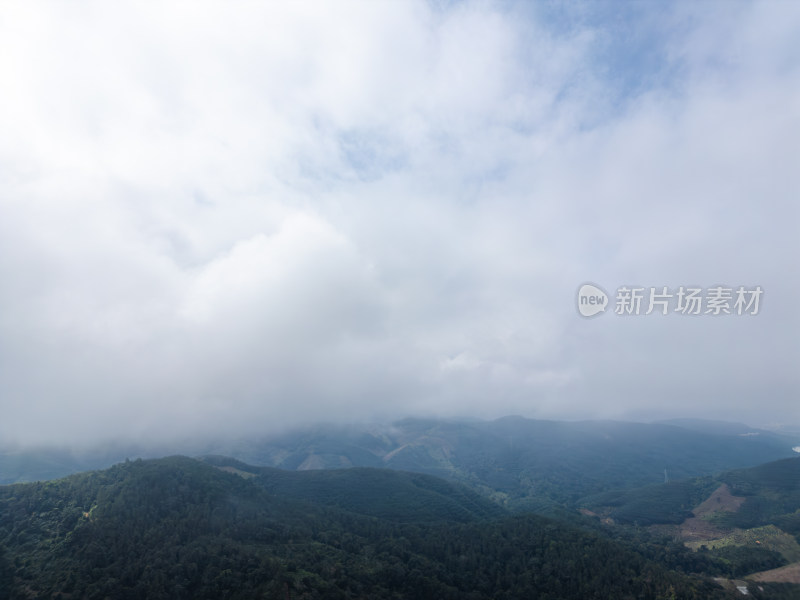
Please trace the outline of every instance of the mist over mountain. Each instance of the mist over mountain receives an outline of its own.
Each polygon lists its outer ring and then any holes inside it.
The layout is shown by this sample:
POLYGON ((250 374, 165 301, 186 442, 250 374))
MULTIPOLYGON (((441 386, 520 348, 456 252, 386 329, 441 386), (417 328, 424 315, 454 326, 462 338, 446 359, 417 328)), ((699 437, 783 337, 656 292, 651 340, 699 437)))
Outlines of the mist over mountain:
MULTIPOLYGON (((381 426, 326 426, 279 435, 195 445, 204 456, 125 461, 108 470, 77 474, 55 481, 0 486, 0 566, 9 598, 77 593, 86 598, 163 593, 194 598, 228 596, 303 597, 428 597, 493 597, 522 598, 551 593, 553 598, 605 598, 630 593, 651 597, 734 598, 737 586, 764 600, 791 598, 800 587, 793 570, 800 561, 800 497, 797 492, 798 438, 731 423, 692 420, 653 424, 604 421, 558 422, 510 416, 492 421, 408 419, 381 426)), ((5 475, 24 473, 27 477, 61 469, 79 470, 134 447, 115 447, 96 454, 7 453, 0 456, 5 475)))
POLYGON ((662 482, 665 477, 674 480, 713 474, 734 468, 745 467, 796 455, 792 448, 800 443, 800 437, 753 430, 743 425, 693 421, 686 426, 602 421, 569 422, 533 420, 520 417, 507 417, 491 421, 464 421, 408 419, 384 425, 323 426, 279 435, 252 437, 220 442, 204 441, 172 446, 104 447, 75 454, 54 449, 35 452, 18 450, 0 453, 0 483, 52 478, 92 468, 103 468, 127 458, 155 457, 178 452, 196 455, 225 455, 251 464, 295 471, 357 467, 386 468, 424 473, 462 482, 509 505, 543 506, 573 502, 579 498, 595 492, 662 482))

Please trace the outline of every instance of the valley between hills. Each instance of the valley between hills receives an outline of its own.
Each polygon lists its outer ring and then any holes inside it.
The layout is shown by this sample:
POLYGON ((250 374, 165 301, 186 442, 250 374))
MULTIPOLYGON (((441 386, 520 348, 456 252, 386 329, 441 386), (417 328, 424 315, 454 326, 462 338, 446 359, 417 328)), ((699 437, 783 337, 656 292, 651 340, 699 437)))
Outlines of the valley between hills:
MULTIPOLYGON (((642 423, 537 421, 512 417, 489 422, 406 420, 384 427, 326 427, 268 437, 213 442, 186 449, 196 457, 124 458, 114 466, 87 471, 73 464, 74 475, 0 485, 0 597, 15 598, 288 598, 734 598, 743 596, 777 600, 800 597, 800 457, 793 451, 797 438, 719 422, 642 423)), ((18 450, 0 453, 0 477, 18 479, 48 469, 43 450, 26 455, 18 450)), ((111 461, 112 448, 96 456, 111 461)), ((70 468, 68 453, 57 468, 70 468)))

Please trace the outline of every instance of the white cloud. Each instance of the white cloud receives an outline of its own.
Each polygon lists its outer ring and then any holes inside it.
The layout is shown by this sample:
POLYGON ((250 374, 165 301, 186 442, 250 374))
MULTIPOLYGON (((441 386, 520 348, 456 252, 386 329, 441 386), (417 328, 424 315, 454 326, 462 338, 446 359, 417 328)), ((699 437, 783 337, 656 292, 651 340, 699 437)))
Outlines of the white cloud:
POLYGON ((630 43, 658 58, 639 63, 610 47, 614 25, 588 4, 569 10, 558 27, 539 7, 464 3, 437 9, 426 3, 87 4, 4 3, 0 33, 0 212, 0 435, 30 440, 271 428, 312 420, 402 416, 406 413, 555 416, 657 416, 675 413, 796 420, 797 360, 794 265, 797 249, 794 158, 799 152, 798 55, 792 34, 800 17, 788 4, 674 6, 652 19, 631 8, 626 27, 653 32, 652 42, 632 35, 630 43), (764 314, 752 319, 578 319, 572 301, 577 286, 589 279, 603 285, 761 284, 766 288, 764 314), (658 76, 641 71, 656 63, 658 76))

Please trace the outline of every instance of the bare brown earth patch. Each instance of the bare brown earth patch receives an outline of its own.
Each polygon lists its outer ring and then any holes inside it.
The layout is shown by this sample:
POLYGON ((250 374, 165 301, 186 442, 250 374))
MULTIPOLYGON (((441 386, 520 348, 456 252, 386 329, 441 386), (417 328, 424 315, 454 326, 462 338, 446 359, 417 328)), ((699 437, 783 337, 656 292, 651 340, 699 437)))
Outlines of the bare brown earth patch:
POLYGON ((685 541, 710 540, 718 539, 727 536, 731 531, 722 529, 714 525, 707 518, 717 512, 735 512, 739 509, 746 499, 742 497, 733 496, 727 484, 723 484, 691 512, 695 515, 687 519, 680 525, 680 536, 685 541))
POLYGON ((701 518, 720 511, 731 512, 737 512, 747 498, 733 496, 728 485, 723 483, 720 487, 715 490, 709 497, 692 511, 695 517, 701 518))
POLYGON ((796 562, 776 569, 761 572, 748 576, 748 579, 756 581, 766 582, 793 583, 800 584, 800 562, 796 562))

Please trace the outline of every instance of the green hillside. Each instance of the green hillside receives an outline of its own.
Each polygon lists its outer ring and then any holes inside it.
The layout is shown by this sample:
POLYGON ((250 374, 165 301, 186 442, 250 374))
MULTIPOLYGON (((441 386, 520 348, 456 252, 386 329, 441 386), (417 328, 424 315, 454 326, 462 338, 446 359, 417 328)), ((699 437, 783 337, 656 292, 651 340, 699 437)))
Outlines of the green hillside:
POLYGON ((587 495, 663 482, 665 468, 671 480, 686 479, 759 464, 795 455, 791 449, 799 439, 751 429, 744 425, 697 421, 649 424, 606 421, 563 422, 507 417, 493 421, 464 422, 428 419, 406 419, 385 427, 327 427, 219 446, 218 452, 254 464, 296 470, 358 466, 379 467, 430 474, 467 484, 483 494, 502 501, 507 508, 552 513, 554 507, 570 506, 587 495))
POLYGON ((768 463, 751 468, 724 472, 713 477, 697 478, 627 490, 609 492, 588 496, 582 499, 579 504, 591 509, 612 508, 608 515, 615 520, 626 523, 657 524, 679 523, 691 515, 692 509, 723 483, 729 486, 732 495, 745 498, 738 510, 721 512, 710 517, 717 524, 727 527, 749 528, 773 524, 793 534, 800 534, 800 456, 768 463))
POLYGON ((254 475, 253 482, 278 497, 299 499, 324 505, 334 506, 351 512, 399 522, 464 522, 501 516, 505 513, 499 506, 464 486, 423 474, 368 468, 356 468, 340 470, 318 470, 295 472, 263 467, 253 467, 232 459, 221 457, 204 457, 204 461, 219 467, 231 467, 240 472, 254 475))
POLYGON ((751 469, 740 469, 722 474, 717 479, 729 485, 733 494, 746 497, 746 500, 739 511, 719 516, 718 521, 722 524, 735 527, 746 528, 769 524, 774 524, 795 535, 800 535, 800 457, 765 464, 751 469))
POLYGON ((508 417, 491 421, 464 422, 440 420, 407 419, 385 426, 324 427, 260 438, 189 444, 171 450, 148 448, 102 448, 97 455, 50 451, 0 451, 0 482, 30 481, 112 464, 129 456, 163 456, 169 453, 198 455, 221 454, 252 464, 296 471, 358 467, 384 468, 428 474, 466 484, 483 495, 498 499, 511 509, 551 512, 554 507, 571 507, 580 498, 601 492, 663 483, 665 468, 670 480, 682 480, 756 465, 795 455, 791 447, 800 444, 800 439, 751 429, 744 425, 697 421, 652 424, 605 421, 563 422, 508 417))
MULTIPOLYGON (((0 593, 9 598, 192 598, 337 598, 550 599, 665 598, 707 599, 733 597, 708 580, 668 571, 627 546, 533 515, 465 522, 399 523, 394 520, 359 515, 319 502, 327 485, 342 490, 341 479, 291 479, 298 493, 293 497, 268 491, 250 466, 231 473, 194 459, 174 457, 165 459, 122 463, 104 471, 82 474, 46 483, 0 486, 0 593), (316 501, 300 501, 299 495, 318 496, 316 501)), ((355 471, 349 495, 376 499, 381 489, 444 491, 436 488, 429 479, 388 472, 383 478, 368 470, 355 471)), ((475 498, 466 491, 460 500, 475 498)))
POLYGON ((710 477, 676 481, 627 490, 616 490, 588 496, 581 500, 578 504, 593 509, 611 507, 611 510, 603 514, 620 523, 635 523, 641 525, 664 524, 679 524, 689 517, 693 508, 699 504, 719 486, 719 482, 710 477))
MULTIPOLYGON (((672 534, 683 539, 687 546, 722 564, 728 575, 739 578, 789 565, 800 565, 800 456, 769 463, 752 468, 730 471, 714 476, 589 496, 580 501, 581 505, 619 524, 654 525, 673 525, 672 534)), ((791 588, 788 583, 773 583, 764 589, 773 590, 776 598, 800 596, 800 585, 791 588)), ((775 581, 800 583, 796 576, 784 577, 775 581)))

